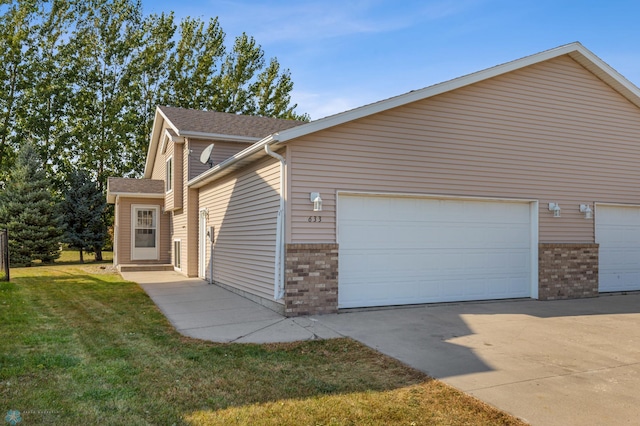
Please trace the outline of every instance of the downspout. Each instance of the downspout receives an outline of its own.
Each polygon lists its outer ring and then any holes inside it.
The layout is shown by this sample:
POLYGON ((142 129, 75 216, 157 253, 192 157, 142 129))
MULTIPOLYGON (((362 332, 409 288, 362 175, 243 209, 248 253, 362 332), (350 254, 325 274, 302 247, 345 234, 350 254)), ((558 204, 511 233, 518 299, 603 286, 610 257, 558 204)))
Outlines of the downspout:
MULTIPOLYGON (((285 228, 284 224, 285 216, 285 171, 286 161, 284 157, 272 151, 268 142, 265 146, 265 152, 272 157, 276 159, 280 162, 280 202, 277 216, 276 231, 275 271, 274 278, 274 299, 277 300, 284 298, 284 279, 285 235, 285 228)), ((277 142, 276 138, 272 143, 277 142)))

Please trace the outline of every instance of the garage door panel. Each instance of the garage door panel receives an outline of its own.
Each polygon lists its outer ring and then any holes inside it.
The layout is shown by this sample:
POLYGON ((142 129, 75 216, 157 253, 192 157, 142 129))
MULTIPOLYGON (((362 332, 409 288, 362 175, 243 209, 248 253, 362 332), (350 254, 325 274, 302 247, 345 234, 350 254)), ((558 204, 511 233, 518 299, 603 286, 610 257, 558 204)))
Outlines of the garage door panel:
POLYGON ((531 241, 530 208, 528 203, 491 202, 390 197, 341 196, 338 205, 339 265, 339 307, 373 306, 521 297, 530 297, 531 275, 531 241))
POLYGON ((596 241, 599 245, 599 290, 603 292, 640 290, 640 206, 615 206, 597 205, 595 219, 596 241))
POLYGON ((418 223, 396 224, 390 228, 381 226, 379 222, 351 222, 341 221, 340 236, 341 248, 359 247, 363 245, 376 246, 383 245, 388 248, 413 248, 430 247, 436 249, 455 249, 463 247, 520 249, 529 250, 529 246, 524 243, 529 240, 530 229, 528 224, 513 226, 513 224, 487 225, 470 224, 466 226, 457 223, 447 222, 435 224, 422 224, 418 223), (464 241, 449 238, 452 232, 464 233, 464 241))

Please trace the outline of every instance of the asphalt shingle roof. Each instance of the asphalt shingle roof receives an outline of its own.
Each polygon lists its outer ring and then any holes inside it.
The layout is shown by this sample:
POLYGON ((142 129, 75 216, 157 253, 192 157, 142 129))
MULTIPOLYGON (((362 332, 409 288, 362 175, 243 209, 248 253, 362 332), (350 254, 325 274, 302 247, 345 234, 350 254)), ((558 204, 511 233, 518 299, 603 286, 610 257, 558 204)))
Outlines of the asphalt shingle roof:
POLYGON ((287 129, 304 124, 305 122, 256 116, 241 115, 212 111, 205 111, 173 107, 161 106, 159 108, 166 117, 178 130, 180 134, 192 132, 262 138, 279 131, 287 129))
POLYGON ((164 180, 140 179, 109 177, 108 180, 108 192, 122 194, 126 193, 137 194, 164 194, 164 180))

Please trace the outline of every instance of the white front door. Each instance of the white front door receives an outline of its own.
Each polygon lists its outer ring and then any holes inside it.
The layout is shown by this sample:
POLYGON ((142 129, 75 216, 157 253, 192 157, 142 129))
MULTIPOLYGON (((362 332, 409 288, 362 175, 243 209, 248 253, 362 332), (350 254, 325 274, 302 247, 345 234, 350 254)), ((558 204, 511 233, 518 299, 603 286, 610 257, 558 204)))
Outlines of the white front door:
POLYGON ((596 241, 599 245, 599 291, 604 292, 640 290, 640 206, 618 206, 597 204, 595 215, 595 235, 596 241))
POLYGON ((199 216, 199 241, 198 271, 198 275, 201 279, 206 277, 206 253, 207 237, 206 233, 207 223, 207 212, 205 209, 201 209, 199 216))
POLYGON ((131 260, 158 260, 158 240, 159 234, 158 229, 159 207, 155 206, 132 205, 132 247, 131 260))

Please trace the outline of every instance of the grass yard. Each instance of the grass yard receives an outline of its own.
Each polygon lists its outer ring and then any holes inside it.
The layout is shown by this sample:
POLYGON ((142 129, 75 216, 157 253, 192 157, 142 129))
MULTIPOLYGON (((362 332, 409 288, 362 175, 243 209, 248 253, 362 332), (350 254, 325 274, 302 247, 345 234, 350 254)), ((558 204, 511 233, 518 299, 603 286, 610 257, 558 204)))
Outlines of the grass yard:
POLYGON ((0 418, 4 419, 9 410, 19 410, 23 424, 72 425, 208 424, 307 425, 388 425, 472 425, 523 424, 517 420, 349 339, 271 345, 219 344, 196 340, 179 335, 140 288, 94 263, 74 264, 74 254, 67 252, 56 265, 11 270, 12 283, 0 283, 0 418))

